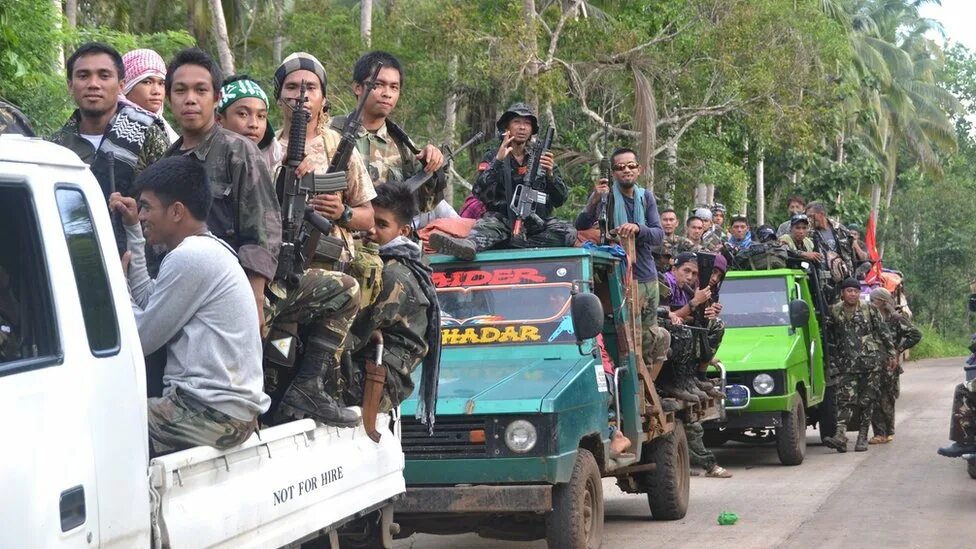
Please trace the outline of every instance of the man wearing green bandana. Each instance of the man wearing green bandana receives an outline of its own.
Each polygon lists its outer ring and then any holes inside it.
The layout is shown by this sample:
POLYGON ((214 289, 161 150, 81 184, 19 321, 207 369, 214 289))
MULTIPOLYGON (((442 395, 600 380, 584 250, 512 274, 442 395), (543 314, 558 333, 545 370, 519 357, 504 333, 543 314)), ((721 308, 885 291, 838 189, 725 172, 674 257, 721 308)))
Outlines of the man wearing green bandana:
POLYGON ((654 364, 660 358, 660 354, 651 352, 657 337, 654 329, 657 324, 656 312, 659 299, 656 266, 652 251, 661 246, 664 234, 654 195, 637 184, 641 171, 636 152, 627 148, 620 148, 611 155, 611 168, 614 181, 612 185, 604 178, 598 182, 584 209, 577 217, 575 225, 578 230, 590 229, 597 223, 600 216, 598 209, 602 195, 606 192, 608 229, 615 230, 619 236, 635 237, 637 257, 633 266, 634 275, 639 287, 640 295, 644 359, 646 365, 654 364))
POLYGON ((246 137, 256 144, 271 171, 282 161, 284 154, 283 148, 275 137, 273 129, 268 119, 269 105, 268 96, 260 86, 247 75, 236 75, 224 79, 216 109, 218 123, 225 128, 246 137))

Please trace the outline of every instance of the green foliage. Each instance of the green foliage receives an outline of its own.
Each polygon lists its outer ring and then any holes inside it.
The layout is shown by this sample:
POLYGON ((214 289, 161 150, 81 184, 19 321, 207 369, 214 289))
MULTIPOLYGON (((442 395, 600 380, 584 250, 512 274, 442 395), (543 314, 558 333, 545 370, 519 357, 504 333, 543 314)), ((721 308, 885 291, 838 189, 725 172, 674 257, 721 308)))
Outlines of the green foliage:
POLYGON ((955 357, 968 356, 968 340, 962 336, 945 336, 930 326, 922 324, 918 326, 923 335, 922 339, 915 347, 911 349, 909 357, 912 361, 930 358, 955 357))

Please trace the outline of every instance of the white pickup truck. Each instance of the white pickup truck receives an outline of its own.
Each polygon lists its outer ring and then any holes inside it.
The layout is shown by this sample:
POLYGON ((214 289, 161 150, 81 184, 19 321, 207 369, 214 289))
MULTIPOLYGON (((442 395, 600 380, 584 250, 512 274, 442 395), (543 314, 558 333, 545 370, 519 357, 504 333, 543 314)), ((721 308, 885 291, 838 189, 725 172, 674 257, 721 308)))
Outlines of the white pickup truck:
POLYGON ((149 460, 148 454, 145 365, 125 281, 115 247, 109 214, 98 183, 75 154, 57 145, 13 135, 0 135, 0 414, 5 418, 0 447, 0 481, 4 502, 0 509, 0 547, 125 547, 288 547, 314 539, 337 546, 337 529, 359 518, 366 536, 342 537, 344 545, 392 546, 392 502, 405 492, 398 420, 388 414, 378 418, 379 442, 373 442, 363 429, 324 427, 307 419, 261 430, 240 446, 227 451, 198 447, 149 460))

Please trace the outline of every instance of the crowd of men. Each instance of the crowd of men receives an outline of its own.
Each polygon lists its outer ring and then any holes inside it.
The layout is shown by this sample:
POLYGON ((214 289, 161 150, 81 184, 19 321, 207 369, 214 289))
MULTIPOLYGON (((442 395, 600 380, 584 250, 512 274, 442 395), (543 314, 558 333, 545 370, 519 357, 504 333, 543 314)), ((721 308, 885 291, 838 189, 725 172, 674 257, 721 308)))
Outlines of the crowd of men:
MULTIPOLYGON (((274 174, 280 174, 298 114, 308 117, 302 158, 293 175, 326 175, 341 143, 347 116, 330 117, 327 74, 315 56, 300 52, 288 56, 275 71, 271 96, 246 74, 224 78, 214 58, 199 49, 182 50, 167 64, 154 50, 137 50, 121 55, 107 44, 87 43, 78 48, 67 61, 67 85, 78 108, 51 140, 71 149, 90 166, 119 222, 114 226, 145 351, 165 355, 161 395, 150 397, 150 434, 156 453, 203 444, 225 449, 250 437, 261 415, 267 423, 303 416, 340 427, 359 424, 363 402, 380 400, 380 410, 391 410, 414 391, 411 373, 423 362, 420 420, 432 425, 440 347, 439 314, 430 274, 414 235, 413 219, 444 201, 446 156, 434 145, 417 146, 391 118, 404 82, 404 70, 393 54, 368 52, 353 66, 350 83, 362 106, 354 149, 344 170, 345 190, 314 195, 307 204, 332 226, 309 252, 309 266, 295 277, 281 277, 282 217, 274 174), (380 394, 364 380, 377 331, 384 337, 386 380, 380 394), (401 182, 422 171, 433 175, 416 193, 401 182), (268 112, 280 107, 284 126, 275 133, 268 112), (174 128, 161 114, 168 103, 174 128)), ((644 358, 667 405, 724 397, 704 375, 717 358, 724 331, 718 290, 729 268, 741 267, 739 256, 778 255, 800 258, 823 272, 831 305, 826 320, 838 350, 830 365, 839 407, 838 431, 826 444, 846 452, 848 426, 859 432, 855 450, 867 450, 867 428, 874 418, 874 444, 892 441, 900 355, 921 337, 885 290, 879 289, 864 303, 855 275, 868 256, 855 231, 828 217, 826 205, 791 196, 787 223, 753 229, 746 216, 731 216, 727 230, 724 205, 695 208, 682 223, 674 208, 659 209, 654 195, 637 184, 642 169, 634 149, 620 148, 610 155, 611 180, 601 179, 573 224, 553 216, 570 194, 550 151, 536 157, 538 174, 530 173, 533 139, 540 131, 538 118, 526 104, 515 103, 498 120, 499 143, 485 154, 463 214, 477 219, 467 233, 432 232, 429 247, 470 261, 481 250, 606 243, 602 231, 635 241, 634 275, 638 290, 644 358), (544 196, 527 219, 515 219, 511 206, 515 189, 531 179, 544 196), (700 287, 700 255, 713 254, 707 285, 700 287)), ((693 462, 715 478, 731 476, 703 445, 701 424, 687 425, 693 462)))

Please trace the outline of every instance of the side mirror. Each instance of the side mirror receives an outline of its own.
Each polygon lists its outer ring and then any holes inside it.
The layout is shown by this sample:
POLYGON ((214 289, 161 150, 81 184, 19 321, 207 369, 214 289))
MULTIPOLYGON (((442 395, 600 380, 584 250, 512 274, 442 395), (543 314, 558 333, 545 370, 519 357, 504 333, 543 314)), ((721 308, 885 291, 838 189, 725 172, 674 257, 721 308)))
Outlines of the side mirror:
POLYGON ((601 302, 598 296, 592 293, 578 293, 571 296, 570 313, 577 341, 582 341, 593 338, 602 332, 604 316, 601 302))
POLYGON ((968 308, 970 312, 972 312, 976 313, 976 293, 974 293, 969 295, 968 308))
POLYGON ((789 303, 789 314, 791 327, 796 328, 801 328, 808 325, 810 314, 810 309, 808 304, 803 299, 795 299, 789 303))

